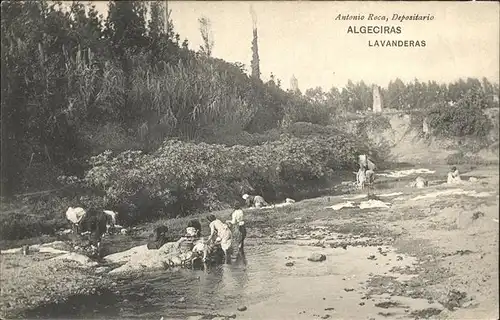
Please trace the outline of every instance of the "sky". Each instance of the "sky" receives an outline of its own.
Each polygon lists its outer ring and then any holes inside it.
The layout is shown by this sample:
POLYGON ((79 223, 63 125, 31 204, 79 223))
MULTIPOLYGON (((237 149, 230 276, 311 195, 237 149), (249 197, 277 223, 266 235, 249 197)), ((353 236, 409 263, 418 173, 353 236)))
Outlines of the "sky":
MULTIPOLYGON (((241 62, 250 70, 252 33, 251 5, 257 16, 257 20, 261 77, 265 82, 272 73, 280 79, 284 88, 289 88, 292 74, 298 79, 299 88, 303 91, 318 86, 326 90, 334 86, 343 87, 349 79, 355 82, 363 80, 366 84, 377 84, 384 87, 392 80, 399 78, 406 82, 416 78, 421 81, 449 82, 468 77, 486 77, 493 82, 499 82, 499 13, 500 4, 496 2, 348 2, 315 1, 311 2, 265 1, 169 1, 175 31, 180 34, 182 40, 187 37, 191 49, 198 49, 202 42, 199 30, 198 18, 204 16, 210 19, 215 42, 213 56, 232 62, 241 62), (402 28, 400 34, 346 34, 348 26, 398 26, 402 28), (367 42, 376 40, 425 40, 426 47, 370 47, 367 42), (434 15, 433 21, 391 21, 393 14, 406 15, 434 15), (365 15, 365 21, 339 21, 334 19, 338 14, 365 15), (389 21, 367 21, 369 13, 388 16, 389 21)), ((107 2, 93 2, 101 13, 107 13, 107 2)))

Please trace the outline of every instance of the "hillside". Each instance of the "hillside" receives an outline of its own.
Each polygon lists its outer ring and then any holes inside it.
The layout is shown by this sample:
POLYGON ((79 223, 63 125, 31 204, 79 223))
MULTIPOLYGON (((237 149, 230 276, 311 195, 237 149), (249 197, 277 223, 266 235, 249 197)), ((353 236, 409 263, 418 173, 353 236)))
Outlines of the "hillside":
POLYGON ((476 156, 478 162, 497 163, 499 158, 498 153, 498 108, 491 108, 484 111, 493 124, 487 138, 469 137, 440 137, 431 133, 425 134, 422 127, 422 111, 417 111, 413 113, 393 112, 383 113, 378 115, 370 114, 358 115, 347 123, 348 131, 354 134, 363 133, 374 145, 386 151, 388 156, 386 160, 390 161, 427 164, 441 164, 449 162, 453 162, 452 155, 460 153, 468 157, 476 156))

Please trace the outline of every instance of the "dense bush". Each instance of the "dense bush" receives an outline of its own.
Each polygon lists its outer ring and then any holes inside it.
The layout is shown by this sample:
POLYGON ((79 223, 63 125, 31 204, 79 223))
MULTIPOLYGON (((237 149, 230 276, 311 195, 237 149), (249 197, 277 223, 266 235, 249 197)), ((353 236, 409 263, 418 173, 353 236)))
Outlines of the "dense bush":
POLYGON ((71 203, 68 198, 50 194, 45 196, 29 198, 25 199, 22 204, 18 204, 17 208, 8 212, 3 212, 0 216, 0 240, 14 240, 45 235, 53 235, 58 229, 69 226, 64 214, 71 203))
POLYGON ((472 154, 466 154, 466 153, 462 151, 458 151, 458 152, 451 154, 445 159, 447 164, 450 165, 462 165, 466 164, 470 165, 474 165, 489 164, 489 162, 484 160, 480 156, 472 154))
POLYGON ((114 156, 109 150, 91 159, 91 168, 78 183, 92 190, 103 198, 107 207, 115 208, 120 205, 129 213, 129 223, 160 216, 172 217, 186 214, 201 210, 211 210, 220 209, 240 198, 242 193, 254 191, 262 194, 270 200, 292 196, 296 192, 324 186, 336 171, 352 169, 355 164, 357 153, 366 152, 368 148, 351 137, 340 134, 325 136, 311 136, 306 139, 294 137, 290 135, 282 135, 279 140, 255 146, 228 146, 200 143, 190 143, 173 140, 166 141, 156 152, 145 154, 139 151, 127 151, 114 156))
POLYGON ((312 136, 320 136, 341 135, 345 134, 340 130, 332 126, 324 126, 316 124, 305 122, 297 122, 291 124, 283 130, 286 133, 288 133, 296 137, 302 138, 306 138, 312 136))
POLYGON ((492 124, 489 118, 485 115, 483 109, 488 106, 483 97, 475 91, 471 91, 466 93, 464 97, 455 105, 450 106, 445 104, 441 104, 435 105, 432 109, 428 111, 427 117, 429 122, 429 125, 434 135, 448 137, 464 137, 468 136, 479 137, 486 137, 492 128, 492 124))
POLYGON ((429 125, 433 133, 438 136, 451 137, 462 137, 467 136, 486 137, 490 131, 491 127, 491 121, 483 114, 481 109, 477 109, 467 106, 455 106, 451 107, 442 107, 432 110, 428 115, 429 125))
POLYGON ((389 119, 385 116, 377 114, 364 117, 361 120, 357 122, 356 127, 356 134, 361 137, 361 135, 365 137, 371 133, 377 132, 381 132, 392 129, 389 119))

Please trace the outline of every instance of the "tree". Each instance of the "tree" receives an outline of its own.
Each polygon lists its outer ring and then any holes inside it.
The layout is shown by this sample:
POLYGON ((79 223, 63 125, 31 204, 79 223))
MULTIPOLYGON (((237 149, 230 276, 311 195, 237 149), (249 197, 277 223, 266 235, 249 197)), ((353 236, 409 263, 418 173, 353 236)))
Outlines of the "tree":
POLYGON ((328 100, 327 95, 322 89, 319 85, 318 87, 314 88, 310 88, 305 91, 305 96, 311 101, 315 103, 324 104, 326 104, 327 98, 328 100))
POLYGON ((372 108, 373 100, 373 93, 371 88, 362 81, 360 81, 355 87, 355 93, 357 101, 357 110, 364 111, 370 110, 372 108))
POLYGON ((154 41, 159 40, 160 36, 165 34, 166 30, 165 29, 166 24, 165 19, 165 8, 162 1, 150 1, 150 18, 148 26, 149 26, 149 37, 154 41))
POLYGON ((336 87, 332 87, 326 95, 327 100, 326 103, 331 113, 336 113, 334 112, 341 109, 342 102, 341 99, 341 94, 338 88, 336 87))
POLYGON ((199 28, 203 42, 203 46, 200 46, 200 51, 204 54, 209 57, 212 55, 214 44, 213 31, 212 33, 211 23, 210 19, 206 17, 202 17, 198 19, 199 24, 199 28))
POLYGON ((122 57, 127 49, 134 51, 144 47, 147 43, 146 36, 146 25, 145 16, 146 10, 145 3, 138 1, 109 1, 108 14, 106 25, 106 34, 109 38, 112 44, 116 54, 122 57))
POLYGON ((258 43, 257 22, 257 17, 255 11, 254 12, 252 5, 250 8, 250 12, 252 17, 253 27, 252 53, 252 59, 251 63, 252 77, 259 79, 261 74, 260 71, 260 61, 258 49, 258 43))
POLYGON ((135 1, 109 1, 108 14, 106 22, 105 33, 111 43, 112 50, 119 60, 124 76, 124 82, 125 86, 123 94, 123 105, 118 108, 119 113, 121 118, 130 125, 138 115, 138 111, 132 104, 130 100, 130 95, 133 91, 132 76, 133 70, 132 61, 132 57, 138 54, 146 48, 148 44, 145 16, 146 10, 145 2, 135 1))
POLYGON ((406 86, 401 79, 397 78, 394 82, 392 80, 389 84, 387 90, 387 95, 386 102, 387 106, 396 109, 400 109, 404 108, 407 103, 406 100, 407 89, 406 86))

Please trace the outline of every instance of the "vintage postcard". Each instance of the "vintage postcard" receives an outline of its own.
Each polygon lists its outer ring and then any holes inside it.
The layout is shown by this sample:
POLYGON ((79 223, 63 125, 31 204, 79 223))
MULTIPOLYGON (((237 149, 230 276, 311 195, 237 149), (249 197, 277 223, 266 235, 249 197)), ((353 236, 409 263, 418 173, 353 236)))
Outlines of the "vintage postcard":
POLYGON ((499 2, 267 1, 42 1, 2 1, 1 6, 1 122, 0 306, 2 319, 284 319, 499 319, 499 49, 499 2))

